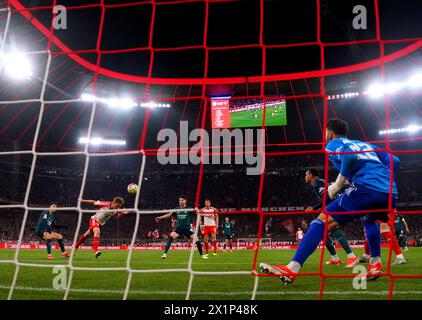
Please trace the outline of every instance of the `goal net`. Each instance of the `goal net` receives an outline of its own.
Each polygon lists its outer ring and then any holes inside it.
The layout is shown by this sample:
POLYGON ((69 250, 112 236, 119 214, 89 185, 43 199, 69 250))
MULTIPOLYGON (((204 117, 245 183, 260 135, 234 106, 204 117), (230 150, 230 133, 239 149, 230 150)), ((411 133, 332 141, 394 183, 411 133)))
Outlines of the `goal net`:
MULTIPOLYGON (((0 266, 6 270, 0 277, 0 299, 18 299, 33 290, 50 298, 96 298, 106 292, 112 299, 135 299, 158 293, 165 297, 186 299, 210 297, 196 291, 207 276, 238 278, 242 298, 269 298, 270 277, 259 270, 259 262, 270 257, 260 250, 271 245, 271 240, 292 241, 295 228, 311 223, 303 205, 311 201, 302 179, 307 167, 319 169, 327 184, 337 176, 329 166, 325 131, 328 118, 337 117, 347 120, 354 138, 376 144, 384 151, 402 158, 402 167, 420 171, 422 112, 420 94, 422 80, 420 75, 422 32, 415 30, 399 34, 379 18, 388 12, 396 12, 395 21, 409 20, 399 3, 392 7, 379 1, 362 1, 367 10, 367 28, 353 28, 353 6, 346 14, 339 6, 323 0, 271 1, 182 0, 164 1, 48 1, 0 0, 0 158, 2 182, 0 197, 0 266), (168 268, 159 258, 161 252, 150 255, 150 251, 164 248, 171 225, 157 226, 155 217, 174 211, 180 194, 187 194, 191 213, 199 211, 205 198, 217 199, 214 204, 234 225, 238 247, 243 248, 254 242, 252 254, 233 264, 221 262, 218 267, 206 268, 199 262, 194 242, 190 242, 188 254, 168 268), (126 201, 123 219, 110 222, 101 236, 120 241, 100 239, 102 249, 119 249, 114 259, 83 261, 77 259, 86 254, 71 247, 88 227, 89 219, 96 211, 83 205, 81 199, 108 200, 122 194, 126 201), (48 202, 59 201, 58 217, 68 226, 66 243, 72 254, 70 259, 51 263, 31 258, 28 249, 34 246, 34 227, 41 212, 48 210, 48 202), (196 132, 196 140, 181 140, 192 129, 226 128, 222 116, 224 108, 231 108, 230 121, 245 134, 241 144, 227 148, 205 145, 204 131, 196 132), (249 161, 236 168, 238 154, 263 157, 264 161, 255 163, 258 174, 248 176, 249 161), (51 271, 58 266, 66 270, 65 285, 59 289, 51 288, 51 271), (177 144, 163 153, 161 148, 166 139, 162 129, 174 130, 177 144), (157 284, 166 282, 169 274, 177 276, 176 291, 162 291, 157 284), (136 194, 128 195, 126 188, 130 182, 140 186, 136 194), (254 138, 247 138, 245 128, 261 129, 254 138), (213 163, 211 158, 225 155, 234 161, 213 163), (346 15, 347 26, 336 22, 336 15, 346 15), (239 9, 249 13, 239 18, 239 9), (35 272, 41 281, 34 281, 35 272)), ((317 263, 312 270, 297 275, 314 279, 312 291, 317 299, 323 299, 332 282, 350 279, 351 273, 332 274, 324 266, 325 248, 321 245, 317 263)), ((420 182, 402 183, 416 176, 415 172, 407 172, 398 187, 406 199, 399 203, 398 213, 416 221, 422 213, 420 182)), ((393 255, 389 247, 383 275, 389 282, 385 298, 393 299, 397 282, 413 279, 416 284, 421 284, 422 273, 400 274, 390 267, 393 255)), ((362 238, 362 226, 356 225, 347 231, 350 236, 362 238)), ((388 211, 394 216, 391 182, 388 211)), ((311 213, 317 214, 325 210, 327 199, 323 198, 322 208, 311 213)), ((196 219, 195 234, 198 234, 200 219, 196 219)), ((278 257, 271 255, 270 260, 279 265, 278 257)), ((183 241, 173 247, 183 250, 183 241)))

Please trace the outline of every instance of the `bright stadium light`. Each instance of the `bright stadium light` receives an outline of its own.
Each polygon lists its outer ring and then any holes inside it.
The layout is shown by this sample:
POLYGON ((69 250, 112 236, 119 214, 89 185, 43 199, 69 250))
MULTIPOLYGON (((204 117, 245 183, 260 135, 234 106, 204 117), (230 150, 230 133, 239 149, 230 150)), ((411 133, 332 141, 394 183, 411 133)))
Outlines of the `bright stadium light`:
POLYGON ((94 95, 87 93, 83 93, 80 98, 81 101, 88 102, 98 102, 106 105, 113 108, 117 108, 128 109, 136 107, 155 109, 156 108, 171 108, 171 104, 167 103, 158 103, 153 101, 143 102, 139 104, 133 100, 129 98, 120 98, 116 97, 110 98, 97 97, 94 95))
POLYGON ((380 84, 373 84, 368 88, 367 93, 369 95, 372 97, 377 98, 382 97, 384 94, 384 87, 380 84))
POLYGON ((396 128, 385 130, 383 130, 379 131, 379 134, 382 135, 391 134, 404 133, 406 132, 411 133, 415 133, 421 130, 422 130, 422 126, 420 125, 415 125, 413 124, 406 127, 400 128, 396 128))
POLYGON ((408 82, 408 86, 412 88, 415 88, 422 87, 422 72, 421 74, 417 74, 410 78, 408 82))
POLYGON ((97 146, 103 145, 116 146, 125 146, 127 141, 123 140, 110 139, 106 139, 99 137, 93 137, 90 139, 89 139, 86 137, 81 137, 79 140, 79 144, 84 144, 84 145, 89 143, 90 145, 97 146))
POLYGON ((132 107, 136 107, 137 105, 134 101, 128 98, 109 98, 111 99, 106 99, 106 104, 111 107, 118 108, 122 108, 127 109, 132 107))
POLYGON ((29 79, 32 75, 31 64, 28 58, 24 54, 16 52, 9 53, 0 55, 1 64, 2 63, 6 73, 12 78, 19 80, 29 79))
POLYGON ((387 94, 393 94, 397 92, 406 86, 406 83, 396 82, 389 82, 391 83, 387 83, 386 87, 385 85, 385 90, 387 94))
POLYGON ((93 95, 85 93, 81 95, 81 100, 84 101, 89 102, 93 102, 97 100, 97 98, 93 95))

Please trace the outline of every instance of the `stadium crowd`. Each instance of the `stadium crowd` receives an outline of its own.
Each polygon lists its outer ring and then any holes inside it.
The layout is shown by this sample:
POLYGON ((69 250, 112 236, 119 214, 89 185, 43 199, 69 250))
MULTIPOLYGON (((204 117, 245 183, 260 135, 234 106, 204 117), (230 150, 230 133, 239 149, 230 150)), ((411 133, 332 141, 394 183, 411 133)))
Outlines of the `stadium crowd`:
MULTIPOLYGON (((274 158, 268 159, 262 197, 262 207, 282 207, 305 208, 316 201, 311 189, 304 182, 304 173, 308 167, 318 167, 322 157, 301 156, 285 158, 282 162, 274 158), (298 163, 306 163, 310 166, 298 166, 298 163)), ((163 210, 177 207, 177 197, 182 194, 188 197, 188 205, 193 205, 198 183, 198 167, 190 166, 178 166, 177 170, 169 166, 163 168, 151 160, 146 166, 142 181, 139 205, 139 210, 163 210)), ((249 176, 244 174, 244 169, 232 165, 205 167, 201 189, 201 198, 210 197, 215 207, 235 210, 256 208, 258 199, 260 176, 249 176)), ((61 165, 41 164, 37 165, 29 194, 28 207, 45 207, 54 200, 62 207, 76 207, 80 191, 83 173, 83 167, 74 163, 61 165)), ((139 164, 128 158, 99 162, 89 168, 83 198, 106 200, 118 195, 125 198, 125 208, 134 207, 134 197, 125 192, 127 184, 138 181, 139 164)), ((0 173, 2 181, 0 188, 0 204, 23 204, 31 165, 28 161, 1 162, 0 173)), ((266 217, 264 223, 264 236, 269 237, 276 241, 295 241, 294 231, 299 227, 306 230, 314 215, 285 215, 266 217)), ((417 183, 418 175, 414 172, 422 169, 417 164, 413 163, 407 167, 413 170, 401 170, 398 180, 398 186, 400 193, 399 209, 413 210, 422 207, 422 185, 417 183)), ((113 219, 104 227, 103 242, 110 244, 126 244, 130 242, 135 227, 135 214, 131 214, 122 219, 113 219)), ((157 224, 154 219, 158 214, 142 214, 136 242, 155 241, 162 241, 172 229, 169 222, 157 224)), ((24 209, 0 209, 0 241, 18 240, 24 209)), ((230 218, 235 224, 235 237, 240 238, 253 238, 257 236, 259 221, 258 214, 230 214, 230 218)), ((73 241, 79 213, 70 211, 57 212, 57 221, 65 227, 61 231, 69 242, 73 241)), ((422 237, 422 217, 415 215, 406 216, 411 232, 409 236, 419 244, 422 237)), ((40 211, 30 211, 25 228, 24 241, 38 241, 33 230, 39 216, 40 211)), ((363 241, 363 229, 352 224, 343 230, 351 241, 363 241)), ((88 225, 89 213, 84 213, 81 229, 88 225)), ((226 216, 222 210, 222 216, 226 216)))

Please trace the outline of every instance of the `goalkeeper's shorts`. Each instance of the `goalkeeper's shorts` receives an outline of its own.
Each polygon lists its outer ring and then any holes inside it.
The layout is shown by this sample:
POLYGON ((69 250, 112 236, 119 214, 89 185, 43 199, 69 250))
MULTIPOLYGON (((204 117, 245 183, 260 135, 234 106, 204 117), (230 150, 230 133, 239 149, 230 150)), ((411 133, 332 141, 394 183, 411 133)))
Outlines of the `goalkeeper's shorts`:
POLYGON ((233 235, 225 235, 225 239, 228 240, 232 240, 233 239, 233 235))
MULTIPOLYGON (((350 212, 382 209, 387 210, 389 198, 389 194, 368 189, 361 186, 354 186, 349 188, 342 194, 328 205, 327 205, 326 210, 328 213, 333 212, 330 216, 339 224, 343 225, 360 218, 368 222, 379 220, 383 222, 388 222, 388 212, 365 213, 349 214, 336 214, 336 212, 350 212)), ((397 198, 393 196, 392 208, 396 208, 397 198)))

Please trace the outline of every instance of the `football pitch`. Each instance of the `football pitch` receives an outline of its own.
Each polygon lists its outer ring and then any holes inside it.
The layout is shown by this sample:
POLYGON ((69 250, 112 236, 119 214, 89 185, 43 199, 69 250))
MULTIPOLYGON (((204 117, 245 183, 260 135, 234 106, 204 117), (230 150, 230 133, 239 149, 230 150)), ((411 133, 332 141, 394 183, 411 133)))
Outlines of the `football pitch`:
MULTIPOLYGON (((232 128, 241 127, 261 127, 262 123, 263 109, 259 110, 250 110, 230 113, 230 124, 232 128)), ((273 107, 267 107, 266 112, 265 126, 282 126, 287 125, 286 107, 284 106, 280 109, 275 106, 273 107)))
MULTIPOLYGON (((166 260, 160 260, 161 251, 133 251, 131 268, 137 270, 161 270, 162 272, 133 273, 128 299, 182 300, 186 298, 190 274, 186 271, 163 271, 167 269, 188 269, 189 251, 183 250, 171 250, 166 260)), ((103 271, 75 270, 68 299, 90 299, 99 300, 122 299, 128 278, 127 270, 103 271)), ((256 277, 250 274, 234 275, 206 275, 196 274, 193 279, 190 299, 226 300, 243 299, 251 299, 256 277)), ((21 265, 12 299, 63 299, 64 290, 53 288, 53 280, 56 275, 51 268, 27 266, 21 265)), ((293 285, 285 286, 275 277, 259 277, 256 299, 274 299, 278 300, 293 299, 317 300, 322 278, 318 276, 299 277, 293 285)), ((383 277, 374 282, 368 281, 366 289, 357 290, 353 288, 352 279, 327 278, 323 298, 328 300, 353 299, 387 299, 390 282, 389 277, 383 277)), ((201 259, 196 250, 191 265, 194 271, 251 271, 254 250, 239 250, 232 253, 218 252, 217 257, 210 254, 208 260, 201 259)), ((128 251, 103 251, 101 258, 95 259, 91 251, 78 251, 73 261, 75 267, 104 268, 125 268, 128 251)), ((422 299, 422 279, 395 279, 393 299, 422 299)), ((393 274, 422 274, 422 248, 411 248, 405 254, 408 264, 390 267, 393 274)), ((44 250, 22 250, 18 253, 20 263, 51 265, 58 265, 67 263, 61 257, 59 251, 54 250, 55 260, 48 261, 44 250)), ((257 262, 276 264, 287 263, 293 255, 293 250, 260 250, 257 262)), ((15 270, 15 265, 11 263, 0 263, 0 300, 7 299, 15 270)), ((305 272, 319 272, 320 249, 310 257, 303 270, 305 272)), ((351 274, 352 270, 343 266, 323 266, 323 272, 329 274, 351 274)), ((13 260, 15 250, 0 250, 0 260, 13 260)), ((387 249, 383 249, 384 270, 386 271, 387 249)), ((346 261, 345 254, 338 249, 341 260, 346 261)), ((355 249, 355 255, 362 255, 362 249, 355 249)))

